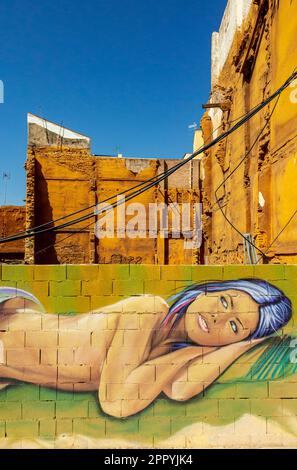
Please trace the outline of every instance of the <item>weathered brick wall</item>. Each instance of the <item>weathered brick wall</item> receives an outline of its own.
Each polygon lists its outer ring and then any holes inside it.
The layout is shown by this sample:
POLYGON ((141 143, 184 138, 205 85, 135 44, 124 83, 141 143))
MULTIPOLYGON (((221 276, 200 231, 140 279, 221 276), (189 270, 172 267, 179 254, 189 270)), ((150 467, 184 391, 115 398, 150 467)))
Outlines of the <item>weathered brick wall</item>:
MULTIPOLYGON (((96 204, 108 200, 109 205, 117 202, 114 196, 123 192, 129 195, 132 188, 153 178, 180 162, 179 160, 127 158, 92 156, 87 148, 52 147, 28 147, 27 166, 27 229, 64 217, 74 212, 90 207, 89 209, 59 222, 63 223, 94 212, 96 204)), ((122 237, 117 236, 118 211, 114 209, 115 235, 99 238, 94 235, 95 224, 99 217, 76 223, 70 227, 39 235, 35 240, 29 238, 26 242, 26 259, 27 263, 46 264, 66 263, 71 264, 89 263, 174 264, 194 264, 199 261, 200 248, 184 249, 184 237, 177 238, 171 235, 170 218, 169 214, 169 237, 161 237, 159 228, 157 237, 149 237, 149 204, 167 204, 178 203, 182 214, 182 203, 200 203, 199 174, 199 163, 194 160, 160 183, 134 198, 129 203, 140 203, 145 210, 145 215, 141 214, 141 220, 145 228, 145 234, 139 238, 126 235, 122 237)), ((129 202, 121 206, 126 212, 124 227, 137 215, 137 210, 128 214, 129 202)))
MULTIPOLYGON (((205 176, 203 183, 205 257, 209 264, 244 263, 243 239, 227 222, 221 213, 214 193, 224 179, 228 179, 218 192, 217 196, 224 212, 239 231, 252 234, 258 247, 267 254, 268 260, 274 263, 295 263, 297 251, 296 237, 297 221, 296 216, 287 224, 296 209, 296 126, 297 120, 296 81, 283 92, 275 109, 275 100, 258 113, 248 122, 222 142, 208 151, 203 159, 205 176), (267 124, 261 135, 258 133, 267 124)), ((296 60, 292 50, 295 39, 296 17, 293 13, 295 5, 289 0, 278 2, 270 0, 261 0, 252 3, 249 14, 238 29, 233 31, 233 41, 224 64, 219 58, 227 52, 223 48, 224 41, 218 41, 213 52, 213 80, 211 94, 211 102, 224 104, 223 109, 214 108, 206 113, 201 122, 205 143, 231 127, 237 119, 245 114, 279 88, 293 72, 296 60), (219 73, 215 72, 219 62, 221 65, 219 73)), ((235 15, 237 2, 230 1, 227 3, 234 6, 230 24, 222 34, 227 35, 235 15)))
MULTIPOLYGON (((74 388, 68 391, 25 383, 14 384, 0 391, 0 447, 6 447, 106 447, 190 447, 295 447, 297 443, 297 373, 273 379, 242 380, 246 373, 255 362, 253 351, 242 356, 204 392, 190 400, 181 402, 170 400, 162 394, 149 406, 142 411, 128 418, 115 418, 103 413, 98 401, 97 392, 76 392, 74 388)), ((59 314, 72 315, 86 313, 136 295, 151 294, 166 299, 186 286, 203 281, 220 280, 232 280, 245 277, 265 279, 281 289, 293 302, 293 319, 279 334, 294 335, 297 301, 297 266, 290 265, 256 266, 207 266, 89 265, 17 266, 1 265, 1 285, 25 290, 36 295, 53 319, 59 314)), ((42 366, 46 334, 53 335, 55 329, 44 324, 43 328, 24 332, 23 343, 28 347, 40 337, 40 351, 30 357, 35 370, 42 366)), ((77 337, 82 331, 69 331, 68 346, 73 348, 74 354, 77 337)), ((21 360, 19 346, 11 344, 7 350, 14 355, 16 363, 21 360)), ((8 323, 8 331, 0 335, 12 334, 17 328, 13 320, 8 323)), ((64 348, 66 339, 64 334, 53 347, 64 348)), ((57 358, 52 365, 58 371, 62 367, 57 358)), ((5 360, 10 361, 12 357, 5 356, 5 360)))
MULTIPOLYGON (((0 237, 3 238, 25 230, 25 226, 26 208, 23 206, 0 206, 0 237)), ((12 242, 8 243, 4 243, 0 245, 0 262, 20 262, 24 259, 24 255, 25 247, 24 240, 19 240, 12 242)))

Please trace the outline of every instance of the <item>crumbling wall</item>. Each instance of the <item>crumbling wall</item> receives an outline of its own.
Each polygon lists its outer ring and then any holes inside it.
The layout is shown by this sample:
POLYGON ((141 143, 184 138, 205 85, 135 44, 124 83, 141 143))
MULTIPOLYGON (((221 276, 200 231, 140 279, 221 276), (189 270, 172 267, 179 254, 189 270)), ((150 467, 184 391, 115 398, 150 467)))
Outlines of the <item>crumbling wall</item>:
MULTIPOLYGON (((27 163, 27 229, 45 224, 50 221, 54 220, 56 225, 72 220, 75 217, 59 220, 65 215, 89 206, 89 198, 93 175, 92 170, 92 158, 88 150, 68 147, 29 147, 27 163)), ((89 232, 84 228, 87 222, 53 232, 46 232, 28 240, 26 255, 27 262, 31 263, 35 260, 40 263, 51 262, 61 263, 72 262, 89 263, 89 232)), ((86 211, 75 216, 86 215, 86 211)))
MULTIPOLYGON (((0 206, 0 239, 8 236, 13 235, 24 230, 25 228, 25 216, 26 208, 22 206, 0 206)), ((17 240, 17 241, 6 243, 0 244, 0 262, 5 263, 17 263, 21 262, 24 258, 24 240, 17 240)))
MULTIPOLYGON (((68 227, 62 228, 54 232, 40 234, 27 241, 26 261, 31 264, 67 263, 72 264, 88 263, 169 264, 194 264, 200 261, 200 247, 185 248, 183 235, 177 238, 170 233, 165 239, 160 232, 155 237, 151 237, 149 231, 149 205, 157 203, 167 204, 174 203, 181 207, 183 203, 194 204, 200 202, 199 183, 199 162, 196 160, 176 172, 159 185, 155 185, 126 204, 125 211, 130 203, 141 205, 145 211, 144 215, 140 215, 140 224, 145 225, 145 233, 140 236, 134 236, 126 228, 137 214, 138 207, 134 205, 135 213, 131 205, 125 217, 125 234, 119 234, 117 229, 121 209, 114 211, 115 230, 113 235, 108 234, 104 237, 99 237, 95 227, 99 222, 99 216, 93 217, 68 227)), ((153 178, 179 162, 179 160, 137 159, 92 156, 87 148, 56 146, 45 147, 29 146, 27 164, 27 229, 44 224, 52 220, 56 220, 55 225, 73 220, 73 218, 95 213, 96 205, 105 201, 110 204, 115 202, 111 197, 122 192, 128 193, 131 188, 153 178), (62 221, 63 216, 89 207, 88 209, 62 221)), ((171 222, 169 217, 169 231, 171 222)))
MULTIPOLYGON (((203 162, 205 177, 202 184, 202 198, 204 206, 205 259, 207 263, 244 263, 243 237, 238 232, 252 234, 256 245, 266 255, 265 262, 284 263, 297 262, 297 242, 296 238, 297 222, 296 216, 287 224, 296 209, 297 189, 295 181, 297 177, 296 151, 297 100, 294 100, 296 84, 284 91, 277 104, 273 101, 243 126, 222 142, 206 152, 203 162)), ((297 22, 295 13, 296 1, 285 0, 281 2, 266 0, 256 0, 251 6, 248 14, 237 29, 225 63, 219 67, 215 63, 212 79, 212 89, 210 103, 221 103, 223 107, 210 109, 203 117, 201 124, 205 144, 230 127, 238 119, 274 92, 291 74, 296 66, 293 52, 297 22)), ((220 42, 216 42, 213 57, 220 56, 220 42)))

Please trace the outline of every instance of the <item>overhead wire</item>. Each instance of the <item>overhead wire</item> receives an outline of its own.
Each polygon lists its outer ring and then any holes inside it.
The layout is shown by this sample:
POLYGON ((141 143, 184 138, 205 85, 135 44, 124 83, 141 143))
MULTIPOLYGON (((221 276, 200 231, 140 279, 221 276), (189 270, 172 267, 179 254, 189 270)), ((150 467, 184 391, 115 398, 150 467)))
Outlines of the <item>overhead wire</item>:
MULTIPOLYGON (((62 216, 39 225, 32 227, 29 229, 18 232, 16 234, 6 237, 7 243, 9 240, 9 238, 18 235, 26 234, 31 232, 35 232, 42 228, 76 215, 90 209, 95 208, 98 204, 97 202, 84 208, 82 208, 62 216)), ((142 186, 156 179, 160 176, 166 173, 166 171, 163 172, 135 185, 127 190, 130 191, 142 186)), ((122 191, 109 197, 100 202, 103 203, 107 202, 118 196, 125 194, 125 191, 122 191)), ((237 121, 245 116, 247 114, 243 114, 232 120, 227 122, 226 124, 231 124, 237 121)), ((217 128, 213 130, 210 136, 214 135, 216 131, 220 129, 224 125, 222 122, 217 128)), ((203 144, 197 150, 203 149, 203 144)), ((250 110, 253 110, 257 105, 250 110)))
POLYGON ((218 192, 222 186, 226 185, 225 184, 231 177, 239 168, 251 153, 253 149, 268 125, 271 118, 277 106, 279 99, 280 95, 278 95, 277 99, 270 114, 266 120, 265 126, 263 126, 250 147, 238 164, 235 167, 220 184, 216 189, 214 193, 215 194, 216 202, 223 216, 229 225, 245 240, 258 251, 259 251, 264 258, 266 257, 265 253, 254 243, 246 237, 244 235, 231 221, 223 210, 221 206, 220 201, 218 197, 218 192))
MULTIPOLYGON (((265 254, 265 258, 266 257, 270 249, 274 244, 280 236, 288 226, 294 218, 295 217, 297 213, 297 209, 295 209, 295 210, 286 223, 282 228, 275 238, 272 241, 266 250, 265 254)), ((261 258, 260 256, 256 264, 258 264, 261 258)))
MULTIPOLYGON (((128 195, 128 200, 132 199, 165 179, 184 165, 200 154, 204 152, 222 140, 235 131, 256 114, 274 99, 281 94, 283 90, 289 86, 292 81, 296 78, 297 74, 295 71, 284 83, 284 84, 265 100, 256 106, 234 125, 228 130, 224 132, 210 142, 194 152, 188 157, 184 159, 179 163, 173 166, 171 169, 167 170, 162 174, 152 178, 146 181, 147 184, 143 188, 128 195)), ((28 238, 39 234, 58 230, 88 219, 99 214, 95 210, 94 213, 88 214, 84 216, 59 225, 41 230, 37 230, 31 229, 23 233, 18 234, 0 239, 0 243, 4 243, 20 239, 28 238)), ((109 210, 117 206, 126 201, 125 199, 112 204, 110 204, 108 210, 109 210)), ((117 194, 108 199, 114 198, 121 194, 117 194)), ((102 212, 106 212, 105 208, 102 212)))
MULTIPOLYGON (((60 244, 67 239, 68 239, 78 233, 82 233, 82 232, 90 227, 94 223, 92 222, 85 226, 75 232, 73 232, 68 235, 60 240, 56 241, 53 243, 35 252, 36 256, 53 247, 60 244)), ((97 205, 98 203, 79 210, 67 215, 40 225, 38 227, 34 227, 34 229, 45 226, 68 217, 84 211, 97 205)), ((245 116, 245 114, 243 114, 232 120, 227 122, 226 124, 231 124, 237 121, 245 116)), ((212 131, 211 136, 225 124, 223 123, 216 127, 217 128, 212 131)), ((146 180, 146 181, 136 185, 128 189, 130 190, 140 186, 150 180, 146 180)), ((112 196, 102 201, 102 203, 106 202, 115 197, 116 196, 112 196)), ((117 194, 117 196, 124 193, 124 191, 117 194)), ((204 146, 202 145, 197 149, 200 149, 204 146)), ((158 176, 157 174, 152 180, 158 176)), ((19 233, 26 233, 26 231, 22 231, 24 232, 19 233)), ((256 106, 252 108, 253 110, 256 106)))

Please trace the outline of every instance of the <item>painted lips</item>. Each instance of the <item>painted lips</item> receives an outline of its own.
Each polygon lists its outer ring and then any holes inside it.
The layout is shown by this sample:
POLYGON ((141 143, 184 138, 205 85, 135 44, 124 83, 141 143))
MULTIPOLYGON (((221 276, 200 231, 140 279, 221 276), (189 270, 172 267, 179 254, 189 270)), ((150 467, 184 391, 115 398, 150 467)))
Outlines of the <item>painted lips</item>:
POLYGON ((209 333, 209 330, 207 322, 204 317, 202 317, 199 313, 198 315, 198 323, 201 329, 205 332, 209 333))

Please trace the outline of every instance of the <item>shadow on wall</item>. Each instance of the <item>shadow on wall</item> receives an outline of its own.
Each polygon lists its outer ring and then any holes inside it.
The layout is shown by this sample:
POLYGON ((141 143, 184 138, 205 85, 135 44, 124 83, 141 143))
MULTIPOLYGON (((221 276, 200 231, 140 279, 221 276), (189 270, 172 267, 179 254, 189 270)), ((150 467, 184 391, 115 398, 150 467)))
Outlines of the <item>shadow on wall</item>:
MULTIPOLYGON (((38 226, 46 223, 54 219, 52 208, 50 204, 48 188, 48 183, 44 177, 41 164, 35 159, 35 186, 34 192, 39 196, 39 207, 42 207, 42 211, 35 212, 34 226, 38 226)), ((55 248, 56 238, 57 236, 55 232, 49 232, 44 235, 39 236, 35 238, 35 261, 40 264, 59 264, 55 248)))

